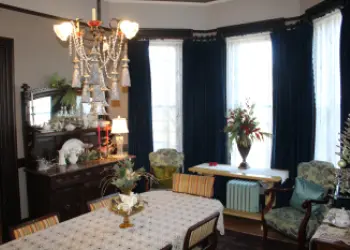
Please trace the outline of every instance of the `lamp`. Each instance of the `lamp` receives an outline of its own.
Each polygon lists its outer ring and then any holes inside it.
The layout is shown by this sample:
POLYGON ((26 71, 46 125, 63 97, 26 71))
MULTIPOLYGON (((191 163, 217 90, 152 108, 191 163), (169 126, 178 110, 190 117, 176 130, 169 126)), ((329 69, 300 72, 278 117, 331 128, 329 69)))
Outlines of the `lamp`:
POLYGON ((52 26, 54 27, 54 31, 59 38, 63 41, 67 41, 70 36, 73 32, 73 25, 69 22, 63 22, 63 23, 56 25, 52 26))
POLYGON ((122 134, 130 133, 129 132, 127 125, 127 122, 125 118, 121 118, 119 115, 118 118, 114 118, 112 121, 112 127, 111 132, 112 134, 116 134, 117 154, 119 156, 123 155, 123 139, 124 139, 122 134))

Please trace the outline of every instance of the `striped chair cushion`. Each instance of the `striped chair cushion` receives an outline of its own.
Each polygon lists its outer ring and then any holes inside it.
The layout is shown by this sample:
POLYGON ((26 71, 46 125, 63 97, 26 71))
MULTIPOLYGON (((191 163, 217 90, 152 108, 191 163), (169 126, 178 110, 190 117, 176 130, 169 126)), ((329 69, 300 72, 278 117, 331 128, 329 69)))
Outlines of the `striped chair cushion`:
POLYGON ((181 174, 174 174, 173 177, 173 190, 174 192, 185 193, 206 197, 210 197, 209 198, 213 197, 214 192, 213 188, 215 179, 214 177, 204 176, 193 175, 181 174))
POLYGON ((13 237, 16 239, 20 238, 45 229, 50 227, 59 223, 59 220, 57 215, 53 215, 49 217, 45 217, 44 219, 40 219, 36 220, 29 224, 26 223, 25 225, 21 226, 18 227, 13 230, 13 237))
POLYGON ((87 203, 89 211, 95 211, 95 210, 107 207, 110 207, 112 199, 118 196, 118 194, 116 193, 114 193, 96 200, 91 201, 87 203))
POLYGON ((111 203, 111 201, 113 198, 114 197, 109 197, 109 198, 98 200, 95 202, 90 203, 89 206, 90 211, 94 211, 102 208, 109 207, 111 203))
POLYGON ((189 245, 188 247, 190 248, 198 243, 202 240, 206 238, 215 231, 215 223, 217 219, 216 217, 202 225, 191 232, 190 238, 189 241, 189 245))

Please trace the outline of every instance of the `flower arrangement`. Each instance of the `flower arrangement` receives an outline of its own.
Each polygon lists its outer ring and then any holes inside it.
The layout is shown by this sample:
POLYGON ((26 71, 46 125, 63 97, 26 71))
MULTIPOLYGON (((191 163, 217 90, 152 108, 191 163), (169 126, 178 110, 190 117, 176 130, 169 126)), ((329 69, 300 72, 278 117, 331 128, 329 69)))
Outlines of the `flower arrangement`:
POLYGON ((263 132, 259 126, 259 123, 254 115, 255 104, 250 105, 247 100, 244 107, 239 107, 232 110, 229 110, 229 114, 227 118, 227 124, 224 129, 224 132, 228 133, 229 136, 230 146, 235 140, 238 145, 245 147, 250 147, 253 141, 256 140, 263 141, 265 136, 266 138, 272 135, 269 133, 263 132))
POLYGON ((152 181, 157 182, 156 178, 151 174, 146 172, 144 168, 140 168, 134 171, 134 162, 130 159, 126 159, 120 161, 116 164, 112 170, 112 172, 102 179, 102 196, 105 192, 109 185, 112 185, 118 188, 122 193, 126 194, 130 194, 135 187, 137 182, 143 177, 152 181))

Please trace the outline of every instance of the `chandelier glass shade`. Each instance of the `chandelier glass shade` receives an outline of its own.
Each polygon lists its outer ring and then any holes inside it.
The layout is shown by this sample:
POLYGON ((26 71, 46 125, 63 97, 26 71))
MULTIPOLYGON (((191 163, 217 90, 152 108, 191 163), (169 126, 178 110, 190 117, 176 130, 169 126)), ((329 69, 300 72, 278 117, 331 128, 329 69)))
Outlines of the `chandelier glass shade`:
POLYGON ((120 96, 118 86, 127 87, 131 86, 128 64, 129 62, 127 40, 133 38, 137 33, 139 29, 139 25, 135 22, 127 20, 121 20, 113 19, 109 22, 110 30, 107 30, 101 27, 102 21, 96 19, 96 12, 93 8, 92 15, 92 20, 88 21, 88 28, 81 28, 79 20, 54 25, 54 31, 59 39, 63 41, 69 41, 69 53, 73 58, 73 67, 72 88, 82 88, 82 102, 91 104, 91 112, 97 112, 98 115, 106 115, 105 107, 108 106, 105 93, 108 91, 110 100, 119 100, 120 96))

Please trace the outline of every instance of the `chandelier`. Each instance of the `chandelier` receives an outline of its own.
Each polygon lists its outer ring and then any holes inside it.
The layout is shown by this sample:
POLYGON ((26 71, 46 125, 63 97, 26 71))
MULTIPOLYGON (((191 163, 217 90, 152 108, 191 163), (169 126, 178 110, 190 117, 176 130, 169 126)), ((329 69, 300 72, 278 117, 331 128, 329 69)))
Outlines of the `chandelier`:
POLYGON ((69 53, 73 58, 73 67, 72 88, 82 88, 81 103, 91 103, 91 113, 95 113, 99 115, 107 115, 105 109, 108 105, 106 98, 105 92, 108 91, 110 100, 120 100, 120 96, 118 86, 118 81, 122 87, 131 87, 128 65, 129 62, 127 50, 127 40, 133 38, 139 30, 139 26, 135 21, 111 19, 109 23, 110 32, 101 27, 102 22, 96 18, 96 9, 92 9, 92 20, 88 21, 89 28, 82 28, 78 18, 76 21, 66 22, 54 26, 54 31, 60 40, 67 42, 69 39, 69 53), (121 76, 118 75, 121 70, 121 76))

